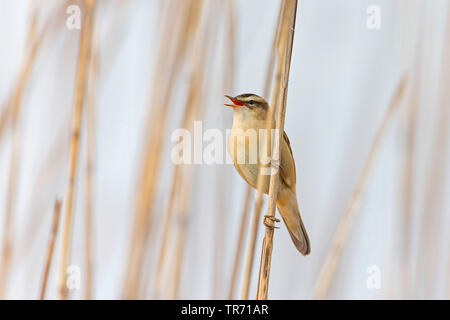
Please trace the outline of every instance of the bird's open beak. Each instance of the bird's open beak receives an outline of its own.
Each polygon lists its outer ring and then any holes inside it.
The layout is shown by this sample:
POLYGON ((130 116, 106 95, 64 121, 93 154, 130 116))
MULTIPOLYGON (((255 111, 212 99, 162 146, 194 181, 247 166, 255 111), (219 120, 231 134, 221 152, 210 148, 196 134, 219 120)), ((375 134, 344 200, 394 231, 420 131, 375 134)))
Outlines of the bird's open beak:
POLYGON ((245 104, 232 97, 227 95, 224 96, 231 100, 233 104, 224 104, 225 106, 229 106, 234 108, 239 107, 244 105, 245 104))

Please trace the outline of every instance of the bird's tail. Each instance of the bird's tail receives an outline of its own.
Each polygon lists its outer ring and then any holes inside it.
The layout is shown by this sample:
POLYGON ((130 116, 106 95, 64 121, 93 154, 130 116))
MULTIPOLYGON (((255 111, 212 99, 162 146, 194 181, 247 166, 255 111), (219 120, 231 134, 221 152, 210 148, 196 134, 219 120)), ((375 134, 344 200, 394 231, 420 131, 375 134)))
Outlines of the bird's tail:
POLYGON ((286 187, 281 189, 277 199, 277 207, 290 234, 291 238, 299 252, 304 255, 308 255, 310 252, 310 243, 309 238, 304 225, 301 218, 299 210, 295 192, 286 187))

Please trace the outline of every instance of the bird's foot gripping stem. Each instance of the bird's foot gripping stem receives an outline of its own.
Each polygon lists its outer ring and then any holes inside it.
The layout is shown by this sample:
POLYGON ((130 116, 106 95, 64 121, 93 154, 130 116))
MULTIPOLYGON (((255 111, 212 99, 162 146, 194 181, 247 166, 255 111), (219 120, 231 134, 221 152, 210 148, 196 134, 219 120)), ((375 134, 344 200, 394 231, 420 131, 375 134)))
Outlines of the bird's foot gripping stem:
POLYGON ((264 215, 264 219, 263 222, 266 227, 274 229, 279 229, 279 227, 274 226, 275 222, 280 222, 280 220, 273 216, 269 215, 264 215))

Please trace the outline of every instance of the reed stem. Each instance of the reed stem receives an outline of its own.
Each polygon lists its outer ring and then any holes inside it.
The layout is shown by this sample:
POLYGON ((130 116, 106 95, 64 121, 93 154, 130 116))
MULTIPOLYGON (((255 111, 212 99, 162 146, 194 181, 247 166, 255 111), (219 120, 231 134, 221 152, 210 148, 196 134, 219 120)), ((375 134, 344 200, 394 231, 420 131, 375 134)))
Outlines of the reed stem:
POLYGON ((66 299, 66 274, 67 262, 69 254, 69 239, 71 232, 71 225, 73 205, 73 199, 76 169, 78 164, 78 158, 79 140, 84 98, 85 96, 89 62, 90 60, 93 23, 95 0, 84 0, 85 11, 85 15, 83 20, 80 38, 75 85, 74 101, 72 119, 71 137, 69 153, 68 168, 68 175, 64 199, 64 221, 61 240, 62 239, 59 271, 58 278, 58 299, 66 299))
POLYGON ((245 234, 249 213, 252 191, 252 186, 247 186, 243 205, 240 217, 241 217, 241 223, 236 249, 231 278, 230 282, 230 286, 228 294, 228 299, 230 300, 232 299, 237 280, 238 272, 240 264, 240 259, 242 255, 242 251, 244 246, 244 242, 245 234))
MULTIPOLYGON (((243 281, 241 292, 241 300, 248 300, 250 282, 253 268, 256 240, 260 223, 260 218, 263 201, 263 192, 262 192, 264 180, 264 176, 261 174, 264 167, 261 163, 259 170, 259 174, 257 180, 257 188, 254 207, 251 221, 249 241, 248 240, 245 262, 243 281)), ((275 55, 281 27, 281 21, 286 0, 281 0, 272 46, 270 56, 266 77, 264 92, 264 96, 268 99, 272 85, 272 81, 276 56, 275 55)), ((269 110, 269 114, 266 129, 269 132, 273 125, 274 109, 272 106, 269 110)), ((263 146, 263 154, 267 154, 270 147, 270 135, 267 135, 268 139, 267 144, 263 146)), ((278 73, 276 77, 280 77, 278 73)))
POLYGON ((381 142, 387 131, 388 126, 391 122, 394 115, 401 103, 408 80, 408 76, 404 76, 398 84, 389 106, 373 140, 369 153, 359 177, 358 181, 344 213, 340 220, 325 261, 321 269, 314 291, 314 299, 323 299, 327 296, 330 285, 332 281, 344 246, 352 229, 353 223, 361 201, 362 194, 365 189, 377 155, 380 148, 381 142))
MULTIPOLYGON (((297 0, 287 0, 285 7, 278 48, 278 65, 281 66, 281 77, 278 85, 279 89, 276 93, 277 99, 277 109, 276 130, 281 133, 276 137, 271 155, 271 159, 277 159, 281 161, 280 145, 283 138, 284 126, 286 107, 287 95, 294 36, 296 22, 297 0)), ((276 172, 271 174, 268 201, 268 210, 264 220, 265 227, 265 236, 263 241, 261 257, 257 296, 257 300, 266 300, 268 296, 268 292, 272 252, 273 248, 274 224, 275 220, 276 206, 279 184, 279 169, 276 172)))
POLYGON ((40 295, 41 300, 45 299, 46 289, 47 288, 49 271, 53 260, 54 247, 57 234, 61 210, 61 201, 56 199, 54 206, 52 224, 51 228, 50 235, 48 242, 46 255, 42 280, 40 295))

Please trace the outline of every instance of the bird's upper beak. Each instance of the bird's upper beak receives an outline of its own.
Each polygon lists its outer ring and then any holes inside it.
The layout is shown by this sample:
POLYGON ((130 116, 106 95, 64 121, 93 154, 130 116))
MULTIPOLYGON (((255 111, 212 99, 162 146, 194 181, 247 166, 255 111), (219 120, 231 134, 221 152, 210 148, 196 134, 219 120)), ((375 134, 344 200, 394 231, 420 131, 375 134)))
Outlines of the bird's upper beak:
POLYGON ((233 104, 225 104, 225 106, 229 106, 234 108, 243 106, 245 104, 239 101, 235 98, 227 95, 224 96, 231 100, 233 104))

